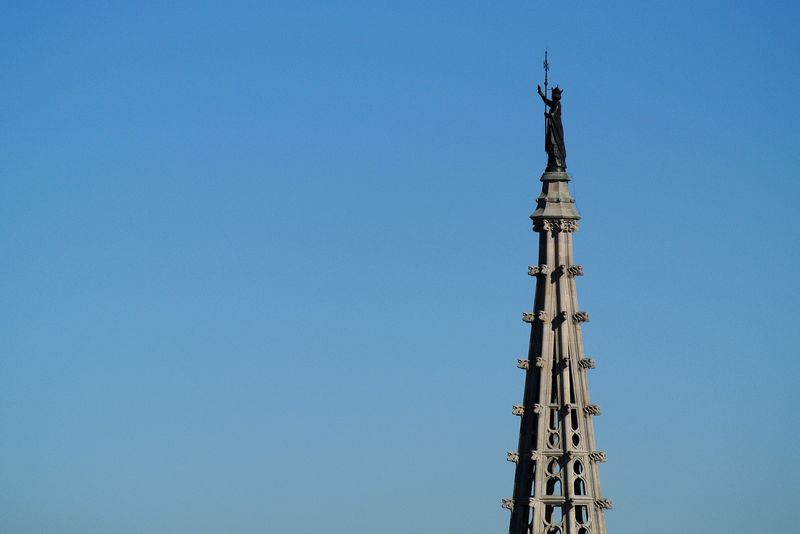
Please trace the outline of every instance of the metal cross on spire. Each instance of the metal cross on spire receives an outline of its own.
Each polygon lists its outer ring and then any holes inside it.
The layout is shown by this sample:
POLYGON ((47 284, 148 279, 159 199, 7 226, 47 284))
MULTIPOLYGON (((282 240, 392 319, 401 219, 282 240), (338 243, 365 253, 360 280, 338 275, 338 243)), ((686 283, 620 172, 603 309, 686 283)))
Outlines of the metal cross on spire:
POLYGON ((546 49, 545 53, 543 65, 545 74, 544 80, 545 96, 547 96, 548 80, 549 67, 550 67, 548 59, 548 52, 546 49))
MULTIPOLYGON (((548 52, 546 48, 543 64, 545 76, 544 77, 544 96, 545 100, 546 100, 548 93, 548 77, 549 69, 550 65, 548 59, 548 52)), ((545 134, 545 139, 547 136, 547 120, 545 120, 545 126, 544 124, 545 134)), ((546 101, 545 101, 545 116, 547 116, 547 112, 548 108, 546 101)))

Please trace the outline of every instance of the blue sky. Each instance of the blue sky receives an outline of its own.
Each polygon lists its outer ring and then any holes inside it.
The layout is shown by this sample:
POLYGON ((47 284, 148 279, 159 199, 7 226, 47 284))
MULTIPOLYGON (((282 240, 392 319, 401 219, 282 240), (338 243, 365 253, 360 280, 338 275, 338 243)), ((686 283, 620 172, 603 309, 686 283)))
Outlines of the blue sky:
POLYGON ((584 220, 574 246, 587 274, 579 281, 580 300, 593 319, 584 329, 587 353, 599 363, 591 378, 592 399, 604 409, 596 424, 597 442, 610 458, 601 468, 602 491, 616 503, 606 520, 613 534, 725 533, 764 530, 792 533, 796 521, 774 499, 798 496, 797 350, 798 168, 800 9, 792 2, 607 2, 603 3, 314 1, 168 2, 4 3, 0 12, 0 295, 0 531, 18 533, 275 533, 484 534, 506 532, 508 517, 499 500, 510 494, 514 473, 504 454, 516 446, 518 422, 509 409, 522 398, 522 375, 513 364, 526 351, 528 331, 519 315, 531 306, 533 285, 525 270, 537 252, 529 220, 544 164, 541 105, 535 93, 544 48, 550 49, 551 80, 564 87, 564 121, 574 193, 584 220))

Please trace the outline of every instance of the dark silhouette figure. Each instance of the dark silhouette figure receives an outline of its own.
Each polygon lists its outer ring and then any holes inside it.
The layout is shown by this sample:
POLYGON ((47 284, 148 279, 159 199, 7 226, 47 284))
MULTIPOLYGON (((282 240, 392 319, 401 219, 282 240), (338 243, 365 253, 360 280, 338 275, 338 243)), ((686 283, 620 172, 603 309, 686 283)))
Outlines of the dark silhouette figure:
POLYGON ((548 99, 545 93, 542 91, 541 86, 537 86, 538 93, 549 110, 544 113, 546 122, 545 145, 545 150, 548 155, 547 167, 545 172, 566 172, 566 152, 564 140, 564 133, 561 118, 561 99, 562 91, 558 86, 552 89, 552 99, 548 99))

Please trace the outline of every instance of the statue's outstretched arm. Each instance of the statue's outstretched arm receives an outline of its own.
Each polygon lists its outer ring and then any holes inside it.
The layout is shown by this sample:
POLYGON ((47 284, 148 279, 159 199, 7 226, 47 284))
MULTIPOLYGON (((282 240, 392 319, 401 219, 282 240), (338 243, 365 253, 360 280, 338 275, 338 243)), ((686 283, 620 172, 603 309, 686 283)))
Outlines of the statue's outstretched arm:
POLYGON ((552 101, 548 99, 547 98, 545 94, 542 90, 540 85, 537 85, 537 91, 539 95, 547 106, 552 106, 552 101))

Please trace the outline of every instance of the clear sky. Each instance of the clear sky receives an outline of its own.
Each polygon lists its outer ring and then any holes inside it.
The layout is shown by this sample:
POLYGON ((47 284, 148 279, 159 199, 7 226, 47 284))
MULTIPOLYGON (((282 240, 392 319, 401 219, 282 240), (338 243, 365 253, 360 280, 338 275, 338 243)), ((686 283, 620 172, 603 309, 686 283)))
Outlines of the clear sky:
POLYGON ((584 331, 587 353, 599 363, 591 378, 592 399, 604 410, 596 422, 597 442, 610 458, 601 468, 602 492, 616 503, 607 518, 610 534, 796 532, 794 509, 800 475, 798 305, 800 125, 800 9, 795 2, 307 1, 261 2, 4 2, 0 15, 0 532, 20 533, 496 534, 509 528, 499 500, 512 492, 513 468, 504 455, 516 447, 518 423, 510 407, 521 400, 523 376, 514 364, 527 348, 528 329, 519 318, 530 307, 534 288, 525 268, 537 258, 529 220, 544 166, 542 108, 535 91, 545 47, 551 52, 551 80, 561 85, 569 168, 582 221, 575 252, 587 275, 579 280, 580 303, 592 316, 584 331))

